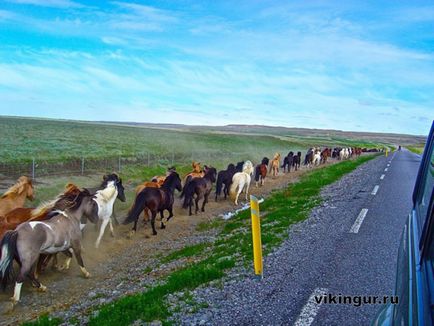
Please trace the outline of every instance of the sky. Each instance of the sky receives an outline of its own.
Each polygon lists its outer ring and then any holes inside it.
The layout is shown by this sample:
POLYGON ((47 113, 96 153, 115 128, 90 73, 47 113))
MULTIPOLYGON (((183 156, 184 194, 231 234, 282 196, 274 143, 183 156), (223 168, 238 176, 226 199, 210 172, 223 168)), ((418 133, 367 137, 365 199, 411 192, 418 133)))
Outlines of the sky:
POLYGON ((201 0, 153 1, 4 0, 0 3, 0 115, 29 116, 68 119, 192 124, 198 125, 257 124, 277 126, 401 133, 426 135, 434 118, 434 1, 333 1, 201 0))

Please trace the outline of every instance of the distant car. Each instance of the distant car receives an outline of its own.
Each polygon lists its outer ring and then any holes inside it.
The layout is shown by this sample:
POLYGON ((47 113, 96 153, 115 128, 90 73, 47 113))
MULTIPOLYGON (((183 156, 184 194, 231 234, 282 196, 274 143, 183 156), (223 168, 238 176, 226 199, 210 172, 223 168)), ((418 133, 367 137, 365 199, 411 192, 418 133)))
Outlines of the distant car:
POLYGON ((419 169, 413 194, 413 207, 402 233, 398 256, 395 294, 399 299, 399 303, 395 305, 389 304, 380 310, 372 325, 434 325, 434 319, 434 207, 433 189, 434 185, 434 122, 433 122, 419 169))

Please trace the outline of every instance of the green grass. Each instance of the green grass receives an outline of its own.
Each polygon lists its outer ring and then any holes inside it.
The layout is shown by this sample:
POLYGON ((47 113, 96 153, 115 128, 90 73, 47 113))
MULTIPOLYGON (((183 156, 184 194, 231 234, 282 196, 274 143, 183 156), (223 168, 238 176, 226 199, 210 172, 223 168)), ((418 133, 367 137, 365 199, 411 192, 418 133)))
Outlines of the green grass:
POLYGON ((208 243, 201 243, 199 244, 187 246, 179 250, 175 251, 164 257, 159 261, 162 263, 167 263, 182 258, 189 257, 201 254, 210 244, 208 243))
POLYGON ((407 149, 414 153, 422 155, 424 150, 425 144, 417 144, 419 145, 411 146, 407 146, 407 149))

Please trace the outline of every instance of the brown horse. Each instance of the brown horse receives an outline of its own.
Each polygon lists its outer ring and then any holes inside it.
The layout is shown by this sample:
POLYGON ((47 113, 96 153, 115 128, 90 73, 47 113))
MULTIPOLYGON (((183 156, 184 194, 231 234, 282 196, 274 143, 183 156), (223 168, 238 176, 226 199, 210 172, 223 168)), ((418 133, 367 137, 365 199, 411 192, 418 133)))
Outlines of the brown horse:
POLYGON ((194 195, 196 195, 195 201, 196 209, 196 215, 199 209, 198 206, 199 200, 203 199, 201 211, 204 212, 205 210, 205 205, 208 201, 209 194, 210 194, 214 183, 216 180, 217 171, 214 167, 208 167, 205 174, 201 179, 197 177, 192 179, 185 185, 183 190, 184 194, 184 199, 183 208, 189 208, 189 215, 192 215, 192 204, 194 195))
POLYGON ((273 174, 273 177, 277 176, 279 171, 280 162, 281 154, 276 152, 271 162, 270 167, 270 172, 274 173, 273 174))
POLYGON ((18 179, 17 183, 7 190, 0 198, 0 216, 2 216, 14 209, 19 207, 23 207, 26 199, 33 200, 34 198, 34 192, 33 185, 31 179, 26 176, 22 176, 18 179))
POLYGON ((267 168, 269 163, 269 159, 266 157, 265 156, 262 160, 261 164, 258 164, 255 169, 255 184, 257 188, 258 186, 259 181, 261 186, 264 185, 264 184, 267 173, 267 168))
POLYGON ((69 203, 63 199, 66 194, 78 194, 80 190, 76 186, 72 184, 67 184, 64 193, 59 195, 57 198, 49 202, 44 203, 40 205, 36 208, 22 208, 24 207, 17 208, 7 213, 3 216, 0 216, 0 240, 4 233, 8 230, 13 230, 20 224, 27 221, 38 221, 45 220, 47 217, 49 212, 58 209, 63 210, 67 208, 70 203, 69 203))
POLYGON ((331 155, 331 149, 327 148, 325 148, 321 153, 321 163, 325 164, 326 162, 327 164, 328 157, 332 156, 331 155))
POLYGON ((140 213, 146 209, 151 212, 151 224, 153 231, 153 235, 157 234, 155 227, 155 219, 158 212, 160 213, 161 219, 161 229, 166 228, 163 222, 164 214, 164 210, 168 210, 170 215, 167 219, 168 221, 173 215, 174 191, 175 189, 181 191, 182 189, 180 177, 176 172, 172 172, 166 179, 161 187, 162 188, 145 188, 137 195, 133 204, 123 224, 128 224, 134 221, 134 224, 132 232, 136 232, 137 228, 137 223, 140 213))

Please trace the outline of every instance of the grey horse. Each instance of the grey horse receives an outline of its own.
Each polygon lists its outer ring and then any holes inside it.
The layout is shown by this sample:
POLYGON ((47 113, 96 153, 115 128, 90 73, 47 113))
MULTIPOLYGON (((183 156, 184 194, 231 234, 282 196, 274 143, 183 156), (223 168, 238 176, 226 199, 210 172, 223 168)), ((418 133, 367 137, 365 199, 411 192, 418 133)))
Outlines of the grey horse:
POLYGON ((14 259, 19 263, 20 269, 15 284, 14 295, 11 300, 14 306, 20 299, 21 287, 26 277, 29 277, 33 284, 37 287, 39 291, 46 291, 46 287, 40 283, 35 274, 36 262, 41 254, 55 254, 59 252, 65 253, 68 257, 65 263, 67 269, 72 257, 72 251, 76 258, 84 277, 89 278, 90 274, 84 266, 81 254, 81 239, 80 220, 84 215, 93 223, 97 223, 97 217, 95 213, 95 202, 92 195, 86 190, 81 190, 74 186, 60 198, 69 200, 70 205, 63 210, 56 210, 50 213, 50 219, 42 221, 33 221, 22 223, 13 231, 8 231, 4 236, 0 244, 1 251, 0 266, 0 281, 4 289, 12 276, 14 259))

